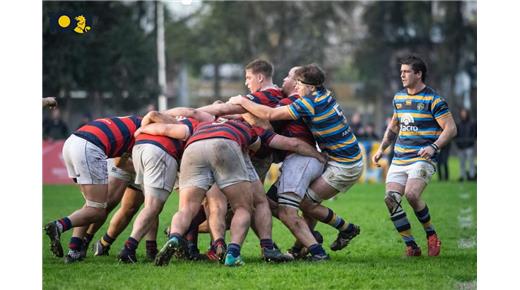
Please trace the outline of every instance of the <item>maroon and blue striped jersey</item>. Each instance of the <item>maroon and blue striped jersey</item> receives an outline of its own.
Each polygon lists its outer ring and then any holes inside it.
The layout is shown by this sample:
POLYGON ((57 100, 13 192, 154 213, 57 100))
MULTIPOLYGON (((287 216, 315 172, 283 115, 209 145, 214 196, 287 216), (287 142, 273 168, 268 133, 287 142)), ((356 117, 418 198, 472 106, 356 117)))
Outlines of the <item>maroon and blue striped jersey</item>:
MULTIPOLYGON (((154 135, 143 133, 137 136, 136 139, 135 144, 151 144, 156 146, 160 148, 170 155, 178 161, 181 159, 187 141, 171 138, 166 136, 154 135)), ((199 121, 191 118, 179 118, 178 120, 180 124, 186 125, 189 129, 189 135, 193 134, 193 129, 198 125, 199 121)))
POLYGON ((216 138, 222 138, 234 141, 240 145, 245 152, 249 146, 255 142, 258 136, 250 124, 243 121, 235 120, 229 120, 220 118, 215 121, 201 122, 195 129, 192 135, 187 142, 186 147, 197 141, 216 138))
POLYGON ((120 157, 123 153, 128 152, 132 149, 135 141, 134 134, 136 130, 140 127, 142 118, 138 116, 127 116, 123 117, 101 118, 92 121, 84 125, 75 131, 73 134, 86 140, 94 144, 104 151, 108 158, 120 157))

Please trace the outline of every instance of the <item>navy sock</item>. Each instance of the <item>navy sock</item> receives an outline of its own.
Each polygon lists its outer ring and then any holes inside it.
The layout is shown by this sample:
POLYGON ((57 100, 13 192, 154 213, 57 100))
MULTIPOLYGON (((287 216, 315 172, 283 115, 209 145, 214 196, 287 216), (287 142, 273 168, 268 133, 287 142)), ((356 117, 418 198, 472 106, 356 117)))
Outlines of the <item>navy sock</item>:
POLYGON ((322 246, 323 245, 318 244, 314 244, 309 247, 309 250, 312 255, 326 255, 326 253, 322 246))
POLYGON ((65 217, 57 221, 61 227, 61 231, 62 233, 72 228, 72 224, 69 218, 67 217, 65 217))
POLYGON ((69 244, 69 249, 75 251, 80 251, 82 246, 82 238, 76 237, 71 237, 69 244))
POLYGON ((125 249, 129 250, 133 252, 137 249, 139 241, 131 237, 130 237, 126 240, 125 245, 125 249))
POLYGON ((266 248, 272 250, 274 248, 273 241, 272 239, 262 239, 261 238, 260 243, 261 248, 266 248))
POLYGON ((228 253, 230 253, 233 257, 237 258, 236 257, 240 256, 240 245, 234 243, 230 243, 228 246, 228 253))
POLYGON ((147 240, 146 243, 146 251, 156 251, 157 249, 157 242, 154 240, 147 240))

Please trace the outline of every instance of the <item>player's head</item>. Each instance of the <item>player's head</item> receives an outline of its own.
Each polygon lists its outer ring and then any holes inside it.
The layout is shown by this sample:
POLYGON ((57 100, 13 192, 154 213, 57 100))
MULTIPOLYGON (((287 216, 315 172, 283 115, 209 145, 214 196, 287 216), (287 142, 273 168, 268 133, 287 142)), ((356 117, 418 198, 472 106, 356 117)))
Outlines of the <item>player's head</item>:
POLYGON ((308 95, 317 90, 322 89, 325 81, 325 74, 319 66, 315 64, 310 64, 300 68, 295 71, 295 75, 297 82, 297 90, 300 96, 308 95))
POLYGON ((414 55, 410 55, 400 59, 399 62, 401 65, 400 71, 401 73, 401 79, 405 88, 412 87, 416 85, 418 81, 425 82, 427 74, 427 67, 425 62, 420 58, 414 55))
POLYGON ((272 78, 274 70, 273 65, 269 62, 265 60, 260 59, 256 59, 246 65, 245 70, 245 84, 252 93, 253 93, 261 89, 264 84, 272 84, 272 78))
POLYGON ((296 91, 297 79, 296 81, 295 74, 296 70, 300 68, 300 66, 296 66, 292 68, 291 68, 288 73, 286 77, 283 79, 282 90, 286 96, 289 96, 295 93, 296 91))

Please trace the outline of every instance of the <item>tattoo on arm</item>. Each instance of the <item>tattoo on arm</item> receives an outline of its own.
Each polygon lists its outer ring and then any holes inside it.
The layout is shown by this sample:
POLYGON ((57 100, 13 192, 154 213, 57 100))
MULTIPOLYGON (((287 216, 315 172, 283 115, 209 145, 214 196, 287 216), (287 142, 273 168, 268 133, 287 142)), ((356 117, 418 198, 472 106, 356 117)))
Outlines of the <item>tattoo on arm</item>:
POLYGON ((392 130, 390 126, 389 126, 386 131, 384 135, 383 139, 381 143, 381 147, 383 150, 383 151, 389 146, 394 143, 397 138, 397 133, 396 133, 393 131, 392 130))

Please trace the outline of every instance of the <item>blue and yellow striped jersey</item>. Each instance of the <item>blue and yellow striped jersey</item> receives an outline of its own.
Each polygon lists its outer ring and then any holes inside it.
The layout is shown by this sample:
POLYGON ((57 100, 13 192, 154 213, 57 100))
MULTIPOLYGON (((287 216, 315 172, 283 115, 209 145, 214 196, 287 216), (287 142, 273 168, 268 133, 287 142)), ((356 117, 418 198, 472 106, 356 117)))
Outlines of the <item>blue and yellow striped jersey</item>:
POLYGON ((356 138, 351 131, 343 112, 330 91, 324 89, 314 92, 313 95, 301 97, 287 107, 292 118, 296 120, 301 119, 305 122, 313 134, 320 148, 329 155, 330 160, 344 164, 352 164, 358 162, 363 158, 356 138))
MULTIPOLYGON (((414 95, 408 95, 406 88, 399 91, 395 94, 393 102, 394 109, 394 113, 399 121, 400 127, 399 135, 394 148, 395 154, 391 164, 398 165, 406 165, 421 161, 431 162, 417 155, 421 148, 433 143, 436 141, 442 132, 442 130, 437 121, 451 115, 446 101, 442 98, 431 88, 426 86, 423 90, 414 95)), ((432 161, 436 162, 437 154, 432 157, 432 161)))

